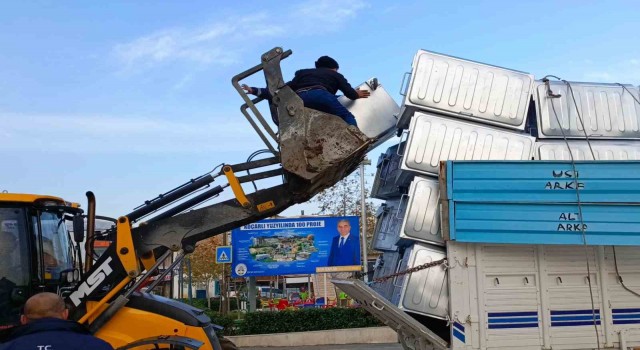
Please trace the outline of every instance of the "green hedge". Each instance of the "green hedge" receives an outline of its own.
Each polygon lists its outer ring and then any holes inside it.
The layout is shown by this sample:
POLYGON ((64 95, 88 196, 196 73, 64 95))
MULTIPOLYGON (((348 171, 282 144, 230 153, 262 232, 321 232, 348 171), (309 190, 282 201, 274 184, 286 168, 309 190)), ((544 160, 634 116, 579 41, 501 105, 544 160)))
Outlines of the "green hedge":
MULTIPOLYGON (((208 308, 207 299, 202 299, 192 298, 191 304, 195 307, 203 310, 208 308)), ((216 311, 220 310, 220 298, 211 298, 211 310, 216 311)), ((239 309, 238 302, 237 298, 230 298, 229 303, 230 311, 239 309)), ((179 300, 184 303, 189 304, 189 299, 185 298, 179 300)), ((258 297, 256 300, 256 305, 260 306, 260 300, 258 297)))
POLYGON ((192 298, 190 303, 188 298, 185 298, 181 299, 177 299, 183 303, 191 305, 195 307, 203 310, 208 308, 207 301, 206 299, 200 299, 192 298))
POLYGON ((223 315, 217 312, 207 309, 204 310, 206 315, 210 317, 213 324, 220 326, 225 328, 217 335, 235 335, 238 333, 235 326, 236 318, 228 315, 223 315))
MULTIPOLYGON (((192 301, 193 306, 203 310, 211 319, 214 324, 224 327, 222 334, 227 335, 242 335, 299 332, 321 330, 354 328, 378 326, 383 325, 376 319, 362 308, 329 308, 325 309, 315 308, 295 310, 273 311, 261 311, 243 314, 244 320, 238 320, 238 314, 225 316, 218 313, 217 305, 212 301, 212 309, 207 308, 207 299, 193 299, 192 301)), ((188 304, 188 299, 182 301, 188 304)))
POLYGON ((276 333, 299 332, 321 330, 354 328, 378 326, 382 325, 379 321, 363 309, 357 308, 339 308, 317 309, 310 309, 275 311, 265 311, 248 313, 243 322, 239 324, 238 334, 261 334, 276 333))

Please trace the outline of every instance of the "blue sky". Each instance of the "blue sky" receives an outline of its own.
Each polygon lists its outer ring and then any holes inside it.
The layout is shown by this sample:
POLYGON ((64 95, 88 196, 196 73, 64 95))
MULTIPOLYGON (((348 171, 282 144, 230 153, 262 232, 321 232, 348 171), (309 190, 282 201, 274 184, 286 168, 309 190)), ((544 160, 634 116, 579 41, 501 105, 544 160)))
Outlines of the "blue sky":
MULTIPOLYGON (((264 147, 238 110, 241 100, 229 82, 232 76, 258 63, 262 53, 278 45, 295 52, 283 65, 285 77, 291 77, 296 69, 310 67, 318 56, 329 55, 340 61, 341 71, 354 85, 376 75, 400 105, 399 89, 403 73, 409 70, 414 53, 420 48, 533 73, 537 78, 551 73, 569 80, 640 84, 639 1, 461 1, 456 4, 443 1, 343 1, 323 0, 287 2, 267 1, 112 2, 46 1, 0 3, 0 191, 54 194, 85 203, 84 192, 92 189, 97 195, 99 213, 115 216, 125 213, 144 201, 220 164, 243 162, 251 152, 264 147)), ((298 215, 300 207, 285 212, 298 215)), ((379 151, 369 157, 376 161, 379 151)), ((264 84, 256 78, 253 85, 264 84)))

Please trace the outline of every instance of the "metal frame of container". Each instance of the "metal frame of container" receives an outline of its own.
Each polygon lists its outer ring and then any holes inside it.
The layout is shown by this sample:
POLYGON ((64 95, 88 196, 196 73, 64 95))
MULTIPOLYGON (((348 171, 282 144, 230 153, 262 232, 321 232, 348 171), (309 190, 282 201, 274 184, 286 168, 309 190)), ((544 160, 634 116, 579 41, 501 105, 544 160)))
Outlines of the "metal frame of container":
POLYGON ((586 139, 585 130, 590 139, 640 139, 640 105, 636 102, 631 94, 635 95, 635 99, 640 99, 639 89, 631 85, 610 84, 581 82, 569 82, 570 86, 560 81, 549 81, 549 86, 554 96, 549 97, 545 83, 537 80, 534 92, 536 107, 538 137, 542 139, 551 138, 559 138, 586 139), (561 130, 558 120, 563 125, 561 130))
POLYGON ((421 112, 417 112, 411 122, 408 133, 407 146, 402 159, 401 169, 431 176, 438 176, 440 161, 447 160, 531 160, 535 139, 525 134, 502 129, 498 129, 465 121, 455 120, 421 112))
POLYGON ((414 57, 410 81, 403 102, 397 127, 406 130, 415 111, 424 110, 511 129, 524 130, 530 97, 534 82, 533 75, 526 73, 424 50, 419 50, 414 57))

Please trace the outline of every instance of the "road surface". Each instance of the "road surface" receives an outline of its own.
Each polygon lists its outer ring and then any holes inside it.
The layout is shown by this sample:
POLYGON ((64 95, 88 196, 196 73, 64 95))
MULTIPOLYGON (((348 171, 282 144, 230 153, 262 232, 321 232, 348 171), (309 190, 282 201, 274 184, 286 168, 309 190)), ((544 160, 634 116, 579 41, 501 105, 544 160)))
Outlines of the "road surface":
POLYGON ((402 350, 402 346, 398 343, 393 344, 357 344, 335 345, 331 345, 295 347, 244 347, 239 350, 402 350))

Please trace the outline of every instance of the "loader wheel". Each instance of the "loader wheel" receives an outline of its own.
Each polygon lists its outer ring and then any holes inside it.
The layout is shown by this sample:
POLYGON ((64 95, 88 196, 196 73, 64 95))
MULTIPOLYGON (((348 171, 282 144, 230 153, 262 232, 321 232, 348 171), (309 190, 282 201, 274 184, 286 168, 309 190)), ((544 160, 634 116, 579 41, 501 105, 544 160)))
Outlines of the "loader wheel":
POLYGON ((223 337, 220 337, 219 340, 222 350, 237 350, 239 349, 232 341, 227 338, 223 337))

